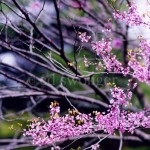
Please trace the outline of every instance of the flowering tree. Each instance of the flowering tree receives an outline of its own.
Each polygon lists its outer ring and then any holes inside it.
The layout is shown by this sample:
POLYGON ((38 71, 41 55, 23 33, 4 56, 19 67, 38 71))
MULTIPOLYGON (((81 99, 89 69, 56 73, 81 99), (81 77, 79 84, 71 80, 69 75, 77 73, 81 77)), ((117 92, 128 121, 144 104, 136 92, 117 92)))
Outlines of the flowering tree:
MULTIPOLYGON (((103 0, 93 1, 67 0, 61 1, 53 0, 52 2, 44 1, 22 1, 10 0, 1 1, 0 13, 1 23, 0 41, 1 49, 0 73, 2 76, 3 82, 0 93, 1 93, 1 111, 0 113, 2 122, 18 122, 21 132, 13 124, 9 127, 18 133, 11 139, 4 139, 0 142, 4 142, 0 148, 11 149, 36 146, 36 149, 40 149, 49 148, 57 150, 62 149, 90 149, 94 150, 101 149, 113 149, 106 143, 117 142, 113 148, 121 150, 123 147, 123 141, 125 141, 130 145, 140 145, 144 144, 149 146, 150 136, 147 129, 150 128, 149 103, 141 89, 141 85, 150 85, 150 60, 149 56, 150 48, 150 42, 141 35, 134 40, 131 39, 130 30, 133 27, 143 27, 149 30, 150 24, 146 18, 149 18, 149 11, 141 15, 135 2, 131 1, 112 0, 108 1, 103 0), (14 112, 9 113, 8 109, 8 105, 4 100, 13 100, 17 99, 23 103, 22 109, 18 102, 19 112, 14 106, 14 112), (15 56, 11 64, 7 59, 3 59, 4 53, 15 56), (29 120, 26 127, 22 120, 29 120), (41 108, 50 104, 50 106, 43 110, 41 108), (47 111, 51 111, 47 117, 47 111), (12 120, 11 116, 15 116, 12 120)), ((148 1, 144 5, 150 5, 148 1)))

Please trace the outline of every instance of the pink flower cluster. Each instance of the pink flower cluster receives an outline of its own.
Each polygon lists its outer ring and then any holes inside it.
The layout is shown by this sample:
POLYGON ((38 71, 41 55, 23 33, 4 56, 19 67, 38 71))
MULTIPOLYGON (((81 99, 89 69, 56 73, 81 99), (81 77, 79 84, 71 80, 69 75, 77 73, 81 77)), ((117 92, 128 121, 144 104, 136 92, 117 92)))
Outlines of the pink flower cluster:
POLYGON ((111 41, 104 39, 101 40, 96 42, 92 42, 92 44, 91 44, 93 49, 96 51, 97 55, 101 57, 103 61, 103 65, 104 69, 107 69, 107 71, 112 72, 112 71, 116 73, 121 73, 126 76, 129 72, 129 68, 127 67, 128 68, 123 68, 122 63, 117 60, 115 55, 112 53, 111 52, 112 48, 111 45, 111 41))
POLYGON ((107 53, 105 52, 110 53, 112 49, 111 44, 111 42, 107 40, 103 39, 102 40, 95 42, 93 40, 92 45, 92 47, 95 51, 96 49, 97 55, 101 55, 102 53, 102 56, 104 52, 107 53))
POLYGON ((129 8, 127 12, 126 11, 122 12, 119 12, 117 9, 115 13, 113 13, 115 19, 120 19, 121 21, 125 21, 126 23, 127 24, 131 26, 136 25, 134 26, 138 26, 143 23, 142 17, 140 16, 138 10, 137 11, 137 7, 135 3, 136 2, 130 2, 129 8))
POLYGON ((91 36, 87 36, 86 33, 86 32, 82 33, 79 33, 79 37, 81 41, 81 42, 85 42, 86 43, 90 40, 91 36))
POLYGON ((150 117, 146 117, 144 113, 145 112, 141 112, 133 113, 134 112, 129 113, 126 111, 121 111, 119 107, 119 105, 115 106, 113 106, 109 109, 109 113, 105 114, 103 114, 99 113, 96 117, 95 119, 98 124, 96 127, 97 130, 102 130, 107 133, 112 134, 117 130, 121 131, 122 133, 126 131, 133 133, 135 129, 139 128, 140 127, 149 128, 150 126, 150 117))
MULTIPOLYGON (((125 77, 129 72, 129 67, 125 68, 123 68, 122 63, 117 60, 115 55, 112 52, 111 54, 112 48, 112 42, 111 40, 102 38, 100 41, 95 41, 97 42, 93 41, 91 43, 92 49, 96 51, 97 55, 101 57, 103 62, 104 63, 100 63, 101 65, 100 69, 101 68, 107 69, 107 71, 112 72, 112 71, 116 73, 122 73, 125 77)), ((84 33, 80 33, 79 39, 80 37, 81 41, 82 42, 88 42, 91 37, 86 35, 85 31, 84 33)), ((84 60, 84 62, 86 67, 88 67, 89 66, 88 61, 85 57, 84 60)))
POLYGON ((115 87, 112 89, 111 90, 111 94, 113 98, 110 102, 113 104, 118 105, 127 105, 128 104, 128 100, 131 100, 132 96, 132 92, 130 91, 129 91, 125 94, 123 90, 121 88, 115 87))
POLYGON ((130 50, 129 53, 129 66, 132 68, 133 72, 133 77, 138 79, 138 80, 142 82, 147 82, 145 83, 150 84, 150 55, 149 57, 150 49, 150 43, 145 40, 141 40, 140 43, 139 48, 134 50, 130 50))
MULTIPOLYGON (((87 114, 81 113, 76 110, 68 110, 68 114, 64 116, 60 116, 60 108, 58 103, 56 102, 52 103, 50 107, 50 119, 47 121, 41 120, 40 122, 38 119, 31 122, 28 128, 24 130, 24 136, 32 136, 34 145, 42 146, 43 145, 56 145, 56 142, 65 140, 66 139, 86 134, 93 133, 97 131, 103 131, 106 133, 112 134, 117 130, 123 132, 127 131, 133 133, 136 128, 142 127, 146 128, 150 127, 150 116, 145 116, 145 115, 144 111, 138 112, 135 113, 126 111, 121 109, 122 106, 126 106, 130 100, 132 95, 132 93, 129 94, 130 91, 125 92, 121 89, 117 87, 114 87, 111 91, 112 98, 110 107, 107 111, 102 113, 95 111, 94 111, 92 116, 92 114, 87 114)), ((96 148, 98 146, 96 145, 95 145, 96 148)), ((94 145, 93 148, 94 149, 94 145)))
POLYGON ((90 114, 84 114, 80 113, 76 110, 70 110, 67 112, 69 113, 64 116, 60 117, 58 111, 60 108, 56 102, 55 102, 51 104, 50 109, 50 113, 51 119, 47 121, 47 122, 43 120, 41 121, 37 120, 33 120, 29 126, 29 129, 25 130, 24 131, 24 135, 27 136, 32 136, 33 140, 33 145, 40 145, 38 146, 47 145, 53 145, 57 142, 68 138, 70 137, 74 137, 88 133, 91 133, 93 130, 93 125, 92 118, 90 114))

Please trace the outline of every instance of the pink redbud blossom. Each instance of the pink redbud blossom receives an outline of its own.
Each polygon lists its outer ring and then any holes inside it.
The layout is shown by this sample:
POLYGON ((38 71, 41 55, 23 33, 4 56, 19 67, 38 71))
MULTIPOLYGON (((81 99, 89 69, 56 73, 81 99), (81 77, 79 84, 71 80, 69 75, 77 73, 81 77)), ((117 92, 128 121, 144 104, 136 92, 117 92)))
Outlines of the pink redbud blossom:
POLYGON ((86 43, 90 40, 91 36, 87 36, 86 33, 86 32, 82 33, 79 33, 79 37, 81 41, 81 42, 85 42, 86 43))
MULTIPOLYGON (((127 91, 127 95, 121 88, 115 87, 111 90, 112 99, 110 107, 107 112, 108 113, 101 112, 93 112, 94 114, 94 118, 91 114, 87 114, 81 113, 76 110, 69 110, 67 115, 61 116, 59 114, 59 108, 58 104, 55 102, 51 104, 50 109, 50 119, 47 121, 42 120, 40 122, 39 119, 31 121, 28 128, 24 130, 24 136, 31 136, 33 139, 33 145, 39 145, 37 146, 48 145, 56 145, 56 142, 60 141, 59 142, 69 138, 79 136, 81 135, 93 133, 97 131, 104 131, 105 133, 112 134, 117 130, 121 131, 122 133, 126 131, 134 134, 134 130, 140 127, 146 128, 150 128, 150 116, 145 115, 145 111, 137 112, 130 112, 123 110, 122 110, 120 106, 124 106, 128 105, 128 101, 130 100, 132 95, 131 91, 127 91)), ((99 145, 94 145, 91 147, 96 149, 99 145)), ((59 149, 59 147, 54 147, 54 149, 59 149)))

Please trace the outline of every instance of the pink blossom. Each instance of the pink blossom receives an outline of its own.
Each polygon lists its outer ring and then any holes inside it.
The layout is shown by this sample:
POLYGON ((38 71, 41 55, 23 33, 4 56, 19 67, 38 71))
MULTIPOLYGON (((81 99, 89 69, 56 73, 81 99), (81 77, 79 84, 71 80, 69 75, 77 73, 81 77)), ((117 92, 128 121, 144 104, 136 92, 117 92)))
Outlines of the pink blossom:
POLYGON ((136 4, 134 3, 136 2, 130 2, 129 8, 127 12, 126 11, 122 12, 117 11, 114 13, 113 14, 115 19, 120 19, 121 21, 125 21, 125 23, 131 26, 136 25, 134 26, 138 26, 142 24, 143 26, 144 24, 142 18, 139 14, 137 8, 136 4))
POLYGON ((81 42, 83 42, 87 43, 91 37, 92 36, 88 36, 87 37, 86 32, 82 33, 79 33, 79 37, 81 40, 81 42))
POLYGON ((128 73, 129 75, 130 68, 128 67, 124 68, 123 67, 122 72, 125 77, 128 73))
POLYGON ((107 40, 103 39, 101 41, 93 42, 92 43, 92 47, 95 51, 96 49, 97 55, 103 54, 101 53, 105 52, 108 52, 109 54, 112 49, 111 46, 111 42, 107 40))
MULTIPOLYGON (((48 145, 54 145, 57 143, 56 142, 81 135, 92 133, 98 131, 103 131, 106 133, 112 134, 117 130, 121 131, 122 132, 129 131, 127 132, 133 133, 135 129, 141 127, 145 128, 149 128, 150 126, 150 116, 145 116, 145 112, 144 111, 138 112, 130 112, 120 109, 120 106, 127 105, 129 100, 130 100, 132 95, 131 91, 128 91, 127 94, 120 88, 119 87, 115 87, 111 90, 112 98, 112 99, 110 107, 106 113, 94 112, 95 116, 93 117, 92 118, 91 114, 87 114, 81 113, 76 110, 69 110, 67 115, 62 116, 60 117, 59 115, 56 117, 53 115, 48 121, 40 120, 42 121, 37 120, 33 120, 29 125, 29 128, 24 130, 24 136, 31 136, 33 139, 33 145, 39 145, 37 146, 48 145)), ((50 112, 58 112, 58 115, 60 111, 53 111, 57 109, 60 110, 56 107, 59 107, 56 102, 55 102, 51 104, 50 108, 50 112)), ((92 148, 95 149, 99 147, 99 145, 95 144, 97 145, 92 145, 92 148)), ((57 146, 52 149, 58 149, 61 147, 57 147, 57 146)))
POLYGON ((134 83, 133 85, 133 89, 135 89, 137 87, 137 83, 134 83))
POLYGON ((94 144, 91 146, 92 150, 97 150, 99 148, 99 144, 95 143, 97 144, 94 144))
POLYGON ((150 62, 149 55, 148 55, 150 52, 150 43, 145 40, 141 40, 140 42, 139 49, 131 50, 128 54, 130 58, 129 62, 128 64, 133 71, 133 77, 138 79, 138 80, 142 82, 147 82, 145 83, 150 84, 150 62))
POLYGON ((128 91, 127 94, 128 99, 131 100, 132 96, 132 92, 130 91, 128 91))

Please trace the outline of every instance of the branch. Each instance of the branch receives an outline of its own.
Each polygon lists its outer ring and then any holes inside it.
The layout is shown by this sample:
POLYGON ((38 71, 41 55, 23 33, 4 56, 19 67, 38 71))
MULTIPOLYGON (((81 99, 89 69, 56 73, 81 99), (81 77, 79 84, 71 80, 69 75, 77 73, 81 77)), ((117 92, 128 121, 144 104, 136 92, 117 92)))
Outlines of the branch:
POLYGON ((61 46, 61 53, 64 53, 64 43, 62 31, 61 25, 60 16, 59 10, 57 4, 57 0, 53 0, 54 5, 56 12, 57 17, 57 21, 59 33, 61 46))
POLYGON ((35 31, 37 31, 38 34, 42 37, 43 37, 44 40, 51 44, 51 46, 57 50, 57 51, 61 51, 60 50, 47 36, 41 32, 34 22, 32 22, 27 12, 25 12, 25 11, 19 4, 16 0, 12 0, 16 6, 22 13, 25 17, 27 21, 31 24, 35 31))

